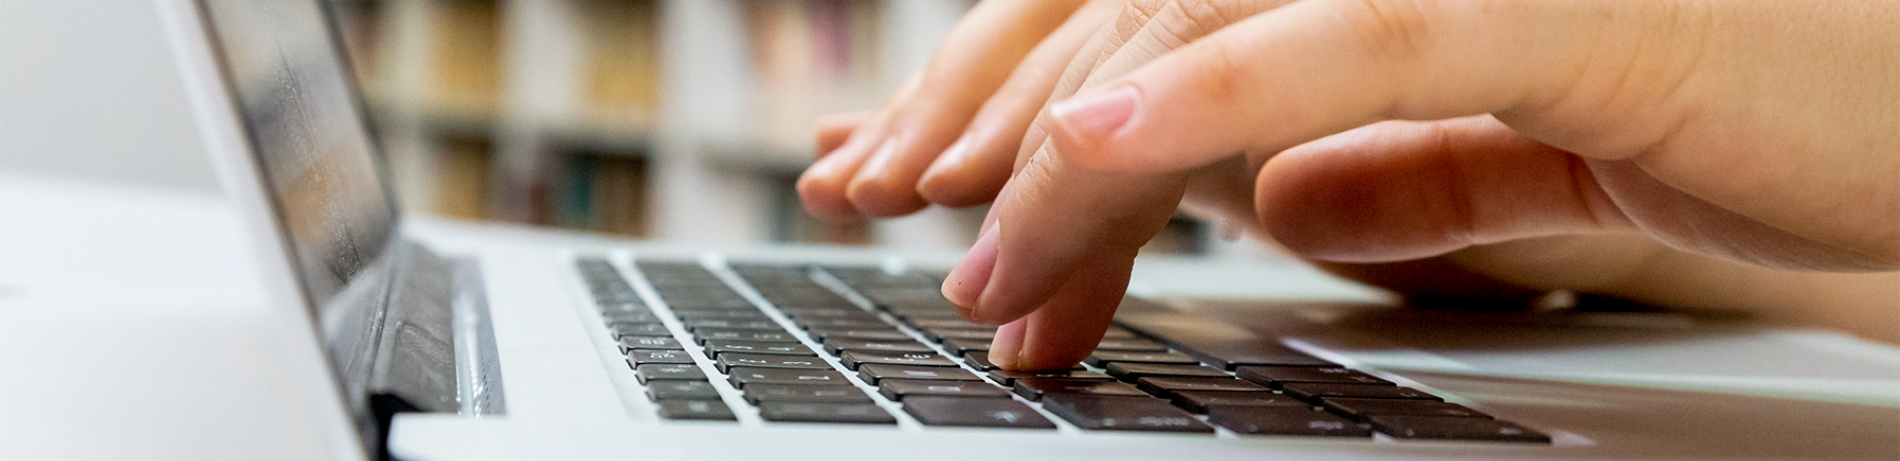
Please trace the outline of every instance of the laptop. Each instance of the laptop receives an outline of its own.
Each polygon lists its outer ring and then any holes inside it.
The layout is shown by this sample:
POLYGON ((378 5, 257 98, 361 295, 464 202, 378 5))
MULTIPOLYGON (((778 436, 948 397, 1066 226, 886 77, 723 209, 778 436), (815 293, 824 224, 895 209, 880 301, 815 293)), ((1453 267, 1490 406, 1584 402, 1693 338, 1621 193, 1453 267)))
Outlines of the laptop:
POLYGON ((938 293, 939 277, 954 257, 900 257, 874 250, 803 247, 701 249, 656 242, 598 240, 583 244, 521 232, 482 232, 479 225, 427 225, 400 213, 327 18, 315 0, 158 0, 200 124, 229 193, 244 215, 282 331, 293 345, 299 389, 320 403, 330 457, 342 459, 1263 459, 1275 457, 1353 459, 1511 458, 1516 459, 1900 459, 1900 349, 1826 331, 1774 328, 1742 321, 1590 303, 1484 312, 1321 300, 1325 296, 1236 296, 1236 285, 1325 285, 1302 266, 1143 260, 1110 332, 1087 361, 1068 370, 1024 374, 998 370, 985 357, 992 328, 964 321, 938 293))

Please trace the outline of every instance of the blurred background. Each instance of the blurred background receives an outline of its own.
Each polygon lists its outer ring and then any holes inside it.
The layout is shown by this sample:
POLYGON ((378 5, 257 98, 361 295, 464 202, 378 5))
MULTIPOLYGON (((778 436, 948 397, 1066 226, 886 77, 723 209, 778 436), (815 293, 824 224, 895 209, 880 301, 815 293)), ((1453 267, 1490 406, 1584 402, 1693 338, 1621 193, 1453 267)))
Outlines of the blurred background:
MULTIPOLYGON (((905 78, 923 67, 936 45, 974 0, 332 0, 406 206, 446 216, 531 223, 671 240, 721 242, 787 242, 963 248, 972 242, 984 211, 932 209, 914 217, 877 221, 820 221, 803 212, 793 190, 798 172, 811 161, 813 119, 825 113, 874 108, 905 78)), ((1175 253, 1203 251, 1204 225, 1180 219, 1151 251, 1175 253)))
MULTIPOLYGON (((924 66, 932 50, 975 0, 322 0, 332 8, 360 81, 372 127, 381 140, 401 203, 411 212, 472 220, 491 220, 696 243, 741 244, 781 242, 961 249, 972 243, 985 209, 931 209, 908 218, 821 222, 802 211, 794 191, 795 178, 812 157, 813 119, 821 114, 877 107, 898 83, 924 66)), ((212 191, 216 185, 151 5, 145 0, 37 1, 0 1, 0 168, 86 176, 212 191)), ((1221 253, 1230 246, 1207 224, 1179 217, 1143 252, 1175 254, 1221 253)))

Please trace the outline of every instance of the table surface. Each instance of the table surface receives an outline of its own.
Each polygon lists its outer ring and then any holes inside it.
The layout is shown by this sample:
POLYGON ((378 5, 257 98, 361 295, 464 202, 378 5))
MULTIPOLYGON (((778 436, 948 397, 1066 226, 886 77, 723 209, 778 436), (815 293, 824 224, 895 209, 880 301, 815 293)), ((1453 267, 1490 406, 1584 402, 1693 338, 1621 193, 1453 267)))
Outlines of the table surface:
POLYGON ((220 196, 208 194, 0 172, 0 279, 0 363, 8 368, 0 377, 0 459, 306 459, 323 452, 312 414, 302 410, 313 400, 290 391, 285 349, 273 334, 237 220, 220 196))

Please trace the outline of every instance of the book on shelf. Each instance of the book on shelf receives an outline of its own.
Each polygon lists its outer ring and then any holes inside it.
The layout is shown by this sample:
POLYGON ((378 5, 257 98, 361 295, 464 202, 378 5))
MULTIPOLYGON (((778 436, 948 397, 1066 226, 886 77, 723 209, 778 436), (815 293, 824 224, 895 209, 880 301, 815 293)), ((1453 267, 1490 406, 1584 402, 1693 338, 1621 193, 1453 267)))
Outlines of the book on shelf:
POLYGON ((661 71, 661 61, 659 49, 659 28, 660 2, 655 0, 582 1, 579 27, 586 43, 581 81, 577 83, 584 113, 579 115, 596 128, 612 131, 649 131, 659 103, 661 71))
POLYGON ((765 152, 801 156, 800 160, 807 160, 816 119, 824 114, 872 108, 880 101, 878 48, 880 1, 868 0, 796 0, 786 1, 743 2, 753 83, 754 131, 765 152))
POLYGON ((441 136, 437 141, 434 158, 435 176, 434 213, 444 216, 465 219, 488 219, 491 213, 490 198, 490 180, 494 161, 492 141, 486 137, 470 135, 441 136))
POLYGON ((645 152, 614 152, 591 149, 570 149, 559 155, 558 177, 552 180, 551 224, 569 228, 584 229, 634 236, 646 236, 649 228, 649 169, 645 152))
POLYGON ((428 113, 448 118, 485 120, 492 117, 498 105, 501 88, 501 47, 502 19, 497 0, 447 0, 430 2, 430 72, 431 83, 427 97, 428 113))

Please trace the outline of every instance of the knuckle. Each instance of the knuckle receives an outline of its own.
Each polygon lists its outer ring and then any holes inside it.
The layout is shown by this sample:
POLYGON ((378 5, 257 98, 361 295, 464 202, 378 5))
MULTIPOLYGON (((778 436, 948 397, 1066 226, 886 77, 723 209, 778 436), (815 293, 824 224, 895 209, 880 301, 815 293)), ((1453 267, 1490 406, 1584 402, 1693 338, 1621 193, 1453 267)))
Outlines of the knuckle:
POLYGON ((1231 24, 1239 17, 1244 16, 1243 12, 1235 10, 1244 8, 1235 2, 1222 0, 1133 0, 1125 8, 1118 22, 1118 30, 1125 41, 1143 30, 1149 30, 1160 38, 1176 41, 1167 45, 1173 47, 1191 41, 1231 24))
POLYGON ((1433 30, 1432 11, 1418 0, 1346 0, 1344 20, 1348 29, 1361 40, 1364 49, 1381 57, 1404 58, 1418 55, 1428 46, 1433 30))

